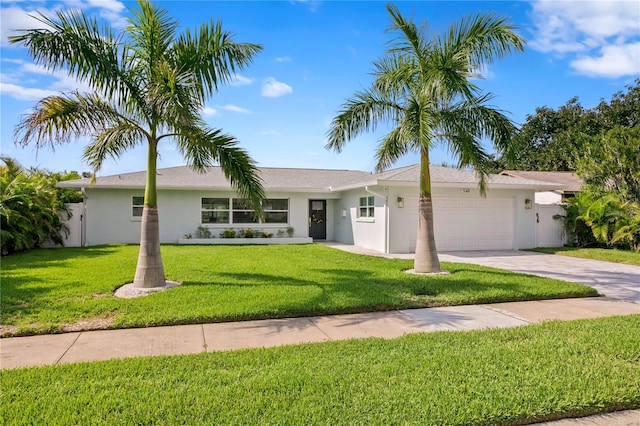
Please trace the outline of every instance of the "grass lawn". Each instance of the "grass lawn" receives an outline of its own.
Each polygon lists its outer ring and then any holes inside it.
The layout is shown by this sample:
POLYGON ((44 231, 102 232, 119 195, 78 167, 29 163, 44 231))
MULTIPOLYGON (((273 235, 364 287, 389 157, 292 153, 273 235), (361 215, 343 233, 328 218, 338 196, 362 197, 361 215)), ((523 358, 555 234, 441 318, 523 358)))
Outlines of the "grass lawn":
POLYGON ((589 248, 558 247, 560 248, 538 248, 532 250, 538 252, 563 255, 575 257, 592 259, 618 263, 623 263, 640 266, 640 252, 636 252, 613 249, 589 248))
POLYGON ((0 417, 8 424, 292 424, 409 424, 450 425, 495 424, 507 425, 640 407, 640 315, 589 320, 546 323, 509 329, 415 334, 392 340, 370 339, 168 357, 140 358, 1 371, 0 417))
POLYGON ((569 297, 596 296, 596 291, 586 286, 471 265, 443 263, 443 267, 452 273, 447 276, 418 276, 406 274, 402 271, 412 268, 412 261, 357 255, 319 245, 289 246, 164 246, 162 250, 167 279, 183 283, 177 288, 137 299, 117 299, 112 291, 133 279, 138 250, 138 246, 112 245, 86 248, 43 249, 2 258, 2 322, 5 336, 99 328, 116 328, 195 323, 375 311, 413 307, 438 306, 569 297))

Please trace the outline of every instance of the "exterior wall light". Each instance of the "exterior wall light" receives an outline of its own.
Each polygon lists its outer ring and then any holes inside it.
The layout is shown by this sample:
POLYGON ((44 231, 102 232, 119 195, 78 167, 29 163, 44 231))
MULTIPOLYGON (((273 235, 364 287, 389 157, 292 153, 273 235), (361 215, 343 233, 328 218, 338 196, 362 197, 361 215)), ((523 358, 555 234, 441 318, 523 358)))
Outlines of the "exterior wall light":
POLYGON ((399 196, 398 198, 397 196, 397 207, 400 208, 404 208, 404 198, 399 196))
POLYGON ((525 203, 525 209, 532 209, 532 200, 527 198, 524 203, 525 203))

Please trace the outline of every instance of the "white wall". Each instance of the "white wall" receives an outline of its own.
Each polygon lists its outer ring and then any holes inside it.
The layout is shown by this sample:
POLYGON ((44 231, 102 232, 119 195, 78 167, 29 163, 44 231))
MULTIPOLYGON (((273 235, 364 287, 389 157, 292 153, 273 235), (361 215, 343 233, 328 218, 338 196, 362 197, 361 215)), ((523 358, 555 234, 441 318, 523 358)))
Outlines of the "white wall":
MULTIPOLYGON (((381 252, 385 252, 386 240, 385 241, 386 216, 385 197, 377 196, 362 189, 342 192, 342 199, 335 201, 336 208, 334 210, 336 227, 334 238, 336 241, 348 244, 353 244, 365 248, 381 252), (374 218, 358 218, 359 199, 362 197, 374 196, 374 218), (343 208, 346 212, 346 218, 341 217, 343 208)), ((376 186, 369 189, 382 196, 389 193, 388 189, 386 190, 382 187, 376 186)))
POLYGON ((553 191, 541 191, 535 193, 535 203, 538 204, 555 205, 562 202, 562 196, 559 192, 553 191))
MULTIPOLYGON (((144 196, 144 190, 120 189, 105 189, 87 188, 86 233, 86 245, 93 245, 113 243, 139 243, 141 222, 139 218, 132 218, 132 196, 144 196)), ((186 234, 195 235, 196 229, 201 225, 201 197, 236 197, 235 193, 230 191, 174 190, 160 190, 158 192, 158 202, 160 229, 160 238, 162 243, 175 243, 186 234)), ((218 237, 219 233, 226 228, 241 229, 245 228, 260 229, 274 233, 291 225, 294 229, 294 236, 306 237, 309 233, 308 223, 309 199, 327 200, 327 239, 334 239, 335 225, 333 212, 336 208, 336 193, 322 193, 314 194, 302 193, 268 192, 267 198, 289 198, 289 224, 255 224, 245 225, 209 224, 203 225, 211 230, 212 236, 218 237)))

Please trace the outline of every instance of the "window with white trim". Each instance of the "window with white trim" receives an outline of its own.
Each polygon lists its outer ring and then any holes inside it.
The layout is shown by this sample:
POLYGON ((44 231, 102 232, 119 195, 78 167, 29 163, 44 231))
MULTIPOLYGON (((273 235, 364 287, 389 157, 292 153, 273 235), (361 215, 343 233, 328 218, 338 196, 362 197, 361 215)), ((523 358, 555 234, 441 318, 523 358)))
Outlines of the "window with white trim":
POLYGON ((248 202, 244 199, 234 198, 232 204, 233 209, 232 212, 232 223, 237 224, 246 224, 259 223, 258 219, 255 217, 254 210, 250 206, 248 202))
POLYGON ((230 211, 228 198, 201 198, 201 224, 229 223, 230 211))
POLYGON ((254 211, 246 200, 237 198, 201 198, 201 224, 256 224, 260 223, 271 224, 287 224, 289 213, 289 199, 266 199, 263 205, 264 218, 263 222, 259 222, 255 216, 254 211))
POLYGON ((358 216, 365 218, 373 218, 375 211, 374 205, 375 207, 375 201, 373 196, 368 197, 360 197, 359 202, 359 211, 358 216))
POLYGON ((264 223, 288 224, 289 203, 289 199, 266 199, 263 205, 264 219, 264 223))
POLYGON ((138 218, 142 217, 144 204, 144 196, 133 196, 132 199, 132 212, 131 216, 134 218, 138 218))

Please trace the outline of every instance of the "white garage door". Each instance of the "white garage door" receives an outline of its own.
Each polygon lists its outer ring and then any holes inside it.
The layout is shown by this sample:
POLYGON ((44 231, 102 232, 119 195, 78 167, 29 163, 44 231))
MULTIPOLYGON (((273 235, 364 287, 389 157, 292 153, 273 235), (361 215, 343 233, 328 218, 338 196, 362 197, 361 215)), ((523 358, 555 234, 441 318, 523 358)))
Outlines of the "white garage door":
POLYGON ((438 251, 483 250, 493 250, 512 249, 514 237, 514 216, 512 199, 475 198, 440 198, 434 199, 434 223, 436 243, 438 251))
POLYGON ((513 248, 513 200, 506 198, 495 199, 477 198, 472 199, 466 198, 438 198, 433 201, 434 224, 436 239, 436 246, 439 251, 468 250, 504 250, 513 248))

